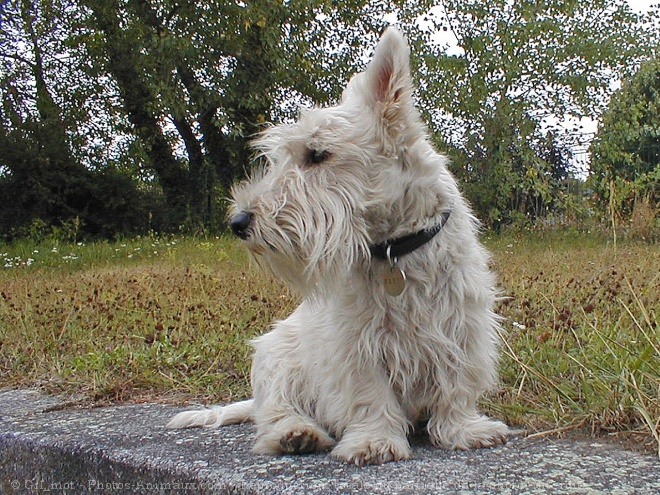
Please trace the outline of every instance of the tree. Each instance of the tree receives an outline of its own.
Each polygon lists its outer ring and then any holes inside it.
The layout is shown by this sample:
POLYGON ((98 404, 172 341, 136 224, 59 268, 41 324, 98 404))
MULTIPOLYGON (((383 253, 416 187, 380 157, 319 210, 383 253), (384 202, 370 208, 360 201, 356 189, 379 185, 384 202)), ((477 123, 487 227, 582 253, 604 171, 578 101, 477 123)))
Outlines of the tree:
POLYGON ((419 2, 409 9, 408 20, 421 19, 421 24, 408 23, 421 31, 419 38, 425 45, 416 51, 427 54, 419 60, 421 76, 421 101, 444 146, 456 148, 454 170, 465 183, 466 192, 482 217, 492 224, 529 214, 525 197, 542 196, 544 203, 557 202, 559 182, 554 180, 551 163, 536 152, 540 149, 548 149, 547 140, 552 137, 551 148, 567 149, 568 137, 557 124, 570 118, 597 117, 607 103, 611 85, 644 57, 645 33, 639 19, 623 0, 599 0, 559 2, 510 1, 447 0, 419 2), (433 33, 438 31, 453 34, 459 48, 447 56, 445 44, 433 41, 433 33))
POLYGON ((608 100, 610 83, 643 57, 648 37, 622 0, 590 0, 586 2, 490 2, 487 9, 481 1, 350 0, 345 2, 271 0, 187 2, 172 0, 9 0, 0 5, 1 114, 0 119, 0 191, 7 199, 22 194, 28 215, 6 215, 20 225, 39 217, 53 224, 79 216, 91 224, 123 225, 132 206, 139 226, 152 214, 162 228, 207 228, 219 225, 228 188, 249 169, 251 153, 246 143, 266 122, 292 118, 299 104, 335 100, 349 75, 361 68, 385 25, 384 14, 395 13, 407 28, 419 74, 420 102, 441 145, 454 156, 454 170, 483 219, 493 223, 518 217, 533 218, 561 205, 561 188, 571 160, 567 137, 551 125, 567 116, 596 116, 608 100), (447 56, 444 45, 432 42, 432 32, 444 29, 456 37, 460 49, 447 56), (130 183, 123 201, 111 201, 114 209, 101 206, 99 190, 121 192, 130 183), (104 180, 117 181, 101 188, 104 180), (31 185, 23 195, 22 183, 31 185))
POLYGON ((617 214, 624 218, 629 218, 637 201, 647 201, 653 210, 657 209, 660 198, 660 57, 645 62, 633 77, 624 82, 620 90, 615 93, 607 110, 604 114, 595 139, 591 148, 593 184, 599 204, 604 211, 614 205, 617 214))
POLYGON ((71 43, 72 34, 81 27, 79 14, 67 1, 53 0, 30 1, 16 0, 3 3, 0 7, 0 95, 2 102, 0 109, 0 203, 0 237, 11 238, 29 231, 32 225, 58 228, 63 224, 75 225, 75 230, 92 235, 111 236, 120 233, 126 234, 145 229, 148 217, 148 209, 157 203, 157 197, 145 188, 138 190, 130 172, 113 165, 113 158, 107 155, 108 143, 115 139, 120 131, 105 105, 107 93, 102 82, 89 77, 89 62, 84 53, 71 43))
POLYGON ((357 0, 333 8, 325 2, 258 0, 247 2, 154 2, 147 0, 79 0, 91 13, 87 22, 93 33, 82 42, 116 84, 121 97, 122 109, 139 140, 145 167, 157 179, 173 212, 178 212, 177 224, 206 225, 219 216, 217 197, 226 195, 230 185, 248 169, 251 153, 245 143, 268 121, 283 114, 281 102, 292 96, 299 101, 307 97, 327 99, 335 94, 324 92, 326 76, 332 72, 342 76, 354 64, 363 42, 359 36, 377 34, 378 17, 371 3, 357 0), (332 45, 330 39, 343 27, 354 36, 353 43, 332 45), (336 45, 336 57, 329 62, 324 50, 336 45), (323 51, 325 63, 315 64, 323 51))
POLYGON ((119 89, 127 117, 144 147, 149 167, 157 176, 167 202, 174 216, 173 223, 182 223, 187 212, 188 200, 188 176, 182 163, 177 160, 160 124, 158 114, 154 111, 160 105, 157 96, 142 73, 151 68, 144 62, 142 37, 143 33, 121 28, 122 20, 119 0, 98 1, 91 0, 82 3, 92 9, 95 24, 104 35, 103 51, 108 71, 114 78, 119 89))
MULTIPOLYGON (((385 2, 354 0, 335 7, 327 2, 256 0, 248 2, 189 2, 138 0, 40 0, 36 2, 13 0, 1 4, 0 38, 3 82, 0 91, 4 103, 0 139, 6 146, 0 159, 0 192, 10 198, 25 180, 35 180, 37 163, 47 163, 43 168, 59 178, 84 177, 85 187, 71 187, 70 191, 87 192, 85 200, 68 208, 53 207, 56 217, 46 213, 44 203, 52 203, 57 192, 48 187, 37 189, 43 202, 32 202, 32 212, 12 223, 28 224, 36 217, 53 224, 95 208, 87 220, 103 218, 103 206, 92 204, 101 197, 97 182, 113 177, 121 183, 129 178, 134 183, 121 204, 131 203, 134 190, 163 195, 169 229, 215 226, 223 217, 222 200, 232 182, 244 174, 252 157, 246 141, 271 119, 289 118, 295 110, 290 101, 326 101, 335 97, 341 84, 330 83, 333 78, 343 81, 359 61, 366 44, 371 44, 382 30, 385 2), (45 27, 31 36, 31 24, 19 15, 22 10, 28 12, 45 27), (45 137, 66 146, 51 149, 50 158, 42 158, 45 137), (55 121, 36 108, 48 99, 59 108, 49 113, 55 121), (58 132, 44 132, 36 136, 33 126, 56 125, 58 132), (53 165, 56 159, 78 168, 75 173, 53 165), (37 52, 28 48, 34 46, 44 54, 40 80, 37 52)), ((57 184, 52 178, 37 181, 41 184, 57 184)), ((122 189, 114 186, 101 189, 121 193, 122 189)), ((119 225, 105 215, 105 224, 119 225)))
POLYGON ((67 132, 70 124, 55 97, 49 78, 53 62, 50 51, 57 42, 54 35, 60 26, 53 11, 60 5, 50 5, 51 11, 44 14, 42 6, 23 0, 3 5, 4 30, 13 31, 17 48, 5 51, 4 70, 8 59, 17 64, 9 70, 3 71, 3 85, 6 89, 4 93, 0 134, 0 164, 3 168, 1 193, 6 197, 4 202, 2 224, 8 230, 23 223, 31 223, 36 217, 53 224, 74 215, 85 207, 89 199, 89 171, 74 157, 67 132))

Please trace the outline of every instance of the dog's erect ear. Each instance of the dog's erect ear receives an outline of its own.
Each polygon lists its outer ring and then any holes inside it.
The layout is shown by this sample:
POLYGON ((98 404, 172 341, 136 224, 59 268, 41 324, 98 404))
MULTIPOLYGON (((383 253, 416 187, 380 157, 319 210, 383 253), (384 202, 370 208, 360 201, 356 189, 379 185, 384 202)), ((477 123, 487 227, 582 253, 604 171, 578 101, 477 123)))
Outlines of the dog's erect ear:
POLYGON ((402 149, 411 142, 425 136, 426 132, 413 100, 413 87, 410 69, 410 54, 408 44, 399 30, 391 27, 385 31, 376 47, 373 57, 366 70, 354 76, 347 86, 342 96, 342 104, 355 108, 368 110, 382 125, 373 127, 377 131, 383 131, 382 137, 393 146, 402 149))
POLYGON ((412 96, 413 88, 409 63, 409 47, 401 32, 391 27, 385 31, 376 47, 374 55, 365 72, 357 76, 347 89, 347 93, 354 94, 363 100, 377 115, 384 125, 384 129, 387 133, 398 145, 409 137, 417 138, 424 133, 419 114, 414 105, 412 96))
POLYGON ((367 87, 376 103, 387 105, 394 104, 400 104, 402 99, 409 98, 412 88, 409 64, 409 48, 401 32, 395 28, 390 27, 385 31, 376 47, 373 58, 365 72, 367 87))

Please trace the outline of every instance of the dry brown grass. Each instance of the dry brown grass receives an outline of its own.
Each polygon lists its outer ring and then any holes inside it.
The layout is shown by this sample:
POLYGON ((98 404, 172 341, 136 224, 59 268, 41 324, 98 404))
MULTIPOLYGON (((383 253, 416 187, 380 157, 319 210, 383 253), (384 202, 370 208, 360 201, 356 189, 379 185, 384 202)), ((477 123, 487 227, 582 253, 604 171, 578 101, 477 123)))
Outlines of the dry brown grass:
POLYGON ((97 264, 72 270, 54 267, 40 269, 38 263, 1 274, 0 325, 3 329, 0 341, 0 385, 14 387, 39 385, 50 392, 75 394, 92 401, 133 400, 140 397, 163 398, 170 396, 188 397, 204 400, 229 400, 249 394, 249 348, 247 339, 259 333, 274 319, 284 316, 294 302, 285 288, 251 269, 244 252, 231 242, 217 241, 212 243, 187 241, 160 258, 106 266, 97 264))
MULTIPOLYGON (((0 248, 9 266, 0 270, 0 387, 42 387, 49 392, 67 394, 84 404, 144 399, 211 402, 232 400, 249 396, 249 338, 262 332, 272 321, 288 314, 297 301, 281 284, 250 267, 245 253, 234 240, 219 239, 211 241, 181 240, 167 244, 145 240, 115 245, 65 246, 19 246, 0 248)), ((502 388, 483 403, 491 413, 532 431, 569 430, 582 425, 595 433, 641 432, 644 442, 660 445, 660 274, 660 246, 626 241, 615 249, 605 241, 588 235, 508 235, 487 239, 506 299, 499 306, 506 319, 501 370, 502 388)))
POLYGON ((660 274, 660 250, 659 245, 629 242, 615 250, 608 244, 586 236, 550 238, 525 237, 494 240, 496 263, 504 293, 509 297, 501 302, 500 312, 506 317, 502 365, 503 387, 498 397, 490 401, 490 406, 508 417, 509 422, 525 425, 533 430, 567 430, 583 426, 597 434, 630 431, 642 432, 646 439, 660 446, 660 274))

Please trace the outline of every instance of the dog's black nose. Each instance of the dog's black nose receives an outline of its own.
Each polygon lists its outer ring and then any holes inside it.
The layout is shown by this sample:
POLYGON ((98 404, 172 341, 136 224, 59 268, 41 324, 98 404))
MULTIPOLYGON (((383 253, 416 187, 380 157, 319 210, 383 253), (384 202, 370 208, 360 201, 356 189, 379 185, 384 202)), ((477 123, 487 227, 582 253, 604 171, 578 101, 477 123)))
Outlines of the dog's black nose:
POLYGON ((230 218, 230 226, 235 235, 242 239, 246 239, 248 236, 248 230, 250 226, 252 218, 252 214, 247 211, 242 211, 230 218))

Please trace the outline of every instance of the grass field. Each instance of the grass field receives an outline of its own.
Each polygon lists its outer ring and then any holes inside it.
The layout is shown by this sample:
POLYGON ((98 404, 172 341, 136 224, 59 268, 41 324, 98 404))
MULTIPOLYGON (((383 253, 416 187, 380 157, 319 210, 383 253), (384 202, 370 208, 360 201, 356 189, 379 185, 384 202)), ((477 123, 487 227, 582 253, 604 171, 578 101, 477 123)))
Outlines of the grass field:
MULTIPOLYGON (((0 246, 0 387, 37 387, 71 397, 71 403, 84 405, 120 401, 222 402, 249 396, 249 338, 263 332, 274 319, 285 317, 297 300, 279 283, 251 267, 243 249, 234 239, 142 239, 123 242, 85 244, 29 243, 0 246)), ((484 241, 494 253, 493 266, 499 272, 503 295, 499 310, 505 318, 501 366, 501 389, 483 400, 483 407, 492 414, 534 432, 565 432, 573 429, 631 437, 647 448, 660 449, 660 245, 622 242, 615 248, 600 236, 556 234, 484 235, 484 241)))

